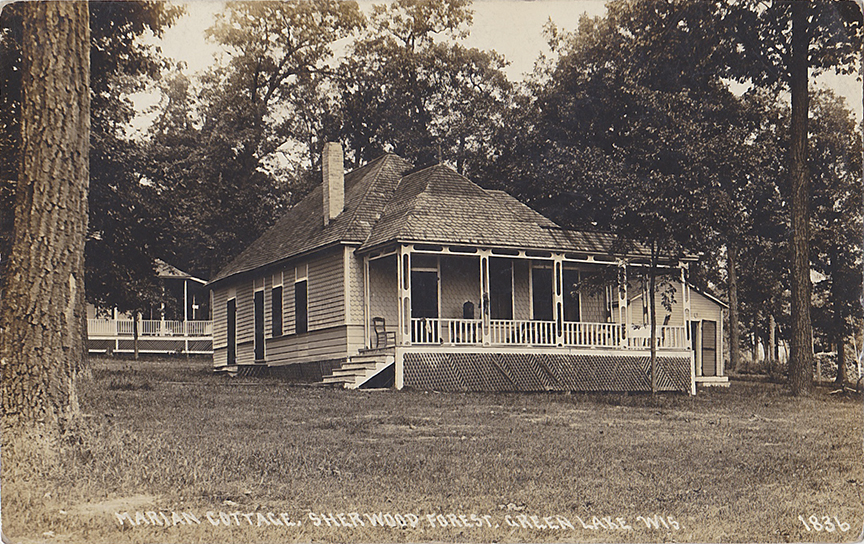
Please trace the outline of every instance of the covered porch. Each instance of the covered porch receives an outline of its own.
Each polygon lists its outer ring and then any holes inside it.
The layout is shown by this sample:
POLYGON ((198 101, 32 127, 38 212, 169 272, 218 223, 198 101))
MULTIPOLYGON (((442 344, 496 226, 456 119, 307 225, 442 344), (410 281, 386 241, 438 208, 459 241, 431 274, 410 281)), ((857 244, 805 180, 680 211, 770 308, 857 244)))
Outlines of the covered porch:
MULTIPOLYGON (((365 345, 367 350, 401 347, 436 349, 460 347, 479 347, 498 351, 512 348, 573 349, 642 351, 650 350, 650 331, 641 315, 633 320, 633 309, 628 307, 628 289, 633 289, 638 282, 628 281, 628 272, 639 273, 643 265, 591 254, 412 244, 401 245, 364 256, 365 322, 365 345)), ((659 316, 655 342, 658 350, 691 351, 691 340, 688 324, 690 295, 685 283, 674 315, 659 316)), ((679 264, 681 279, 684 275, 684 266, 679 264)))

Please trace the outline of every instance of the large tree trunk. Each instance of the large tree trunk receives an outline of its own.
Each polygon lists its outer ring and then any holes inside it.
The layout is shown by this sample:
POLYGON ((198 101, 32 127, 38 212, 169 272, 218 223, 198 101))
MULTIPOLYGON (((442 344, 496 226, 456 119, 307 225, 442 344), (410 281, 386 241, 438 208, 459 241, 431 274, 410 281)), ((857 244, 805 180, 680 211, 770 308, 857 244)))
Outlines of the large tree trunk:
POLYGON ((87 220, 88 168, 90 117, 89 75, 89 18, 87 2, 29 2, 24 4, 21 161, 16 191, 14 237, 0 319, 0 364, 2 368, 2 404, 5 419, 25 425, 44 421, 48 430, 60 430, 64 420, 78 411, 73 379, 85 364, 84 249, 87 220))
POLYGON ((809 39, 808 24, 809 2, 799 0, 792 2, 793 24, 790 92, 792 97, 790 167, 791 215, 791 250, 792 254, 791 283, 791 327, 789 373, 789 385, 794 395, 808 395, 813 389, 812 347, 812 334, 810 314, 811 293, 809 253, 809 178, 807 170, 807 141, 809 98, 808 93, 808 55, 809 39))
POLYGON ((740 363, 740 346, 739 311, 737 285, 737 264, 738 258, 736 242, 730 240, 727 244, 727 265, 729 308, 730 370, 737 373, 740 363))

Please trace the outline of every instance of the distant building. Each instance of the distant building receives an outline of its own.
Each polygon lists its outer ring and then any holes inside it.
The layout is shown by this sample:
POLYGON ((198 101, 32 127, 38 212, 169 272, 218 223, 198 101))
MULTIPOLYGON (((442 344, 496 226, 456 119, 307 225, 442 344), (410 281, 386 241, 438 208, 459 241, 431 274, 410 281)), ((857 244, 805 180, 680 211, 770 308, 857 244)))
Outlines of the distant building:
MULTIPOLYGON (((205 286, 207 282, 183 271, 157 258, 155 263, 156 272, 162 286, 162 302, 139 315, 138 330, 139 353, 180 353, 207 354, 212 353, 212 323, 210 319, 209 291, 205 286)), ((128 353, 134 351, 134 316, 127 313, 118 312, 116 308, 96 308, 93 304, 87 304, 88 331, 88 350, 92 353, 128 353)))

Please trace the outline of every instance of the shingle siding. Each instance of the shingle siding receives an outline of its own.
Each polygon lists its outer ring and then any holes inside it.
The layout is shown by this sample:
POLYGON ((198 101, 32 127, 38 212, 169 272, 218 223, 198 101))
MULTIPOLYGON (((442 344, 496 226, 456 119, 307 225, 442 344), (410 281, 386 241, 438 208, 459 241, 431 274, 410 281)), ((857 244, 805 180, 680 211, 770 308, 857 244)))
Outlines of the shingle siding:
POLYGON ((462 319, 463 315, 463 304, 467 301, 474 303, 474 318, 480 319, 480 300, 479 257, 441 257, 441 276, 440 280, 441 290, 441 304, 440 313, 441 317, 462 319))
POLYGON ((381 259, 370 261, 370 319, 376 317, 384 317, 387 331, 395 331, 398 327, 398 305, 396 260, 394 255, 381 259))
POLYGON ((348 290, 349 304, 348 304, 350 315, 347 323, 358 325, 362 325, 364 318, 364 286, 363 277, 364 271, 363 258, 356 255, 352 247, 346 246, 345 250, 347 254, 348 266, 348 290))
POLYGON ((514 319, 519 320, 528 320, 531 316, 531 303, 529 283, 530 279, 529 272, 529 262, 524 260, 515 260, 513 269, 514 291, 514 319))

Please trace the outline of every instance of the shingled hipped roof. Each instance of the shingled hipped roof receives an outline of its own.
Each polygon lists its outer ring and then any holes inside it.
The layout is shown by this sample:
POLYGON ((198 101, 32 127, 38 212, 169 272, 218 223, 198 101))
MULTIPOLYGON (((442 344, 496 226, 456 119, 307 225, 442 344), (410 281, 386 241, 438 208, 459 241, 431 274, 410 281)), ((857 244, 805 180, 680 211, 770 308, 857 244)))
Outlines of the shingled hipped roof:
POLYGON ((502 191, 484 190, 446 165, 436 165, 404 177, 369 237, 361 247, 361 251, 396 241, 474 245, 488 247, 506 247, 522 249, 539 249, 606 253, 611 250, 615 235, 604 233, 580 233, 563 230, 555 223, 502 191))
POLYGON ((413 166, 397 155, 387 154, 345 175, 345 206, 343 212, 326 226, 323 222, 323 204, 322 185, 318 185, 300 202, 289 210, 269 229, 216 275, 214 282, 326 246, 342 242, 362 243, 370 234, 378 216, 391 197, 403 174, 413 166))
POLYGON ((610 254, 616 237, 612 234, 565 230, 552 221, 502 191, 485 190, 445 165, 435 165, 410 174, 412 164, 395 155, 388 154, 345 175, 345 207, 342 213, 328 225, 324 226, 322 186, 318 186, 213 278, 213 283, 331 245, 341 243, 359 245, 359 251, 367 251, 395 242, 427 243, 610 254))

